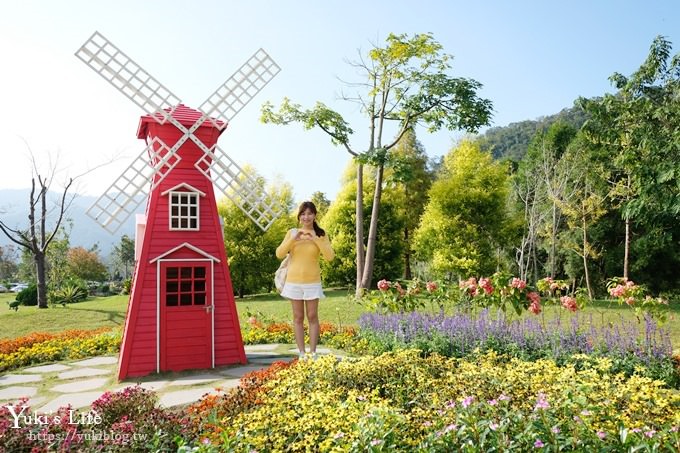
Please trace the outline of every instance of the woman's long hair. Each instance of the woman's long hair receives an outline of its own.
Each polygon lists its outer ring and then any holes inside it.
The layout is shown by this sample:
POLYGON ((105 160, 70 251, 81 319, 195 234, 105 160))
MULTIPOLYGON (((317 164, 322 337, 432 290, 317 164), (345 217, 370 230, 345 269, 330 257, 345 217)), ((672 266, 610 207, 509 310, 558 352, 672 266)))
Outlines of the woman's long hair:
MULTIPOLYGON (((308 208, 313 214, 317 215, 317 210, 313 202, 309 201, 304 201, 299 206, 297 218, 299 222, 301 216, 308 208)), ((325 236, 325 230, 320 227, 314 219, 313 226, 314 230, 317 236, 320 237, 325 236)))

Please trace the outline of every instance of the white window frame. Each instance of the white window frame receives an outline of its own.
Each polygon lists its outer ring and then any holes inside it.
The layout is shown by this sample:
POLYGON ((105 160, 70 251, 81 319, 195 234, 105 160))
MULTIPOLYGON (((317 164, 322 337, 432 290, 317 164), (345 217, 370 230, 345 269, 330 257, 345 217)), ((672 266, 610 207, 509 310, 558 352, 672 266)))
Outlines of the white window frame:
POLYGON ((169 231, 196 231, 200 230, 200 205, 199 198, 201 194, 193 191, 168 191, 169 199, 168 197, 169 231), (182 207, 186 207, 190 213, 190 208, 195 206, 197 215, 193 216, 189 214, 185 215, 180 214, 182 207), (195 227, 188 226, 186 227, 181 227, 182 220, 186 220, 188 225, 190 225, 193 218, 197 222, 195 227), (176 205, 173 203, 173 199, 176 195, 181 203, 176 205), (189 203, 185 205, 181 204, 182 197, 186 197, 189 203), (176 216, 173 215, 173 207, 177 207, 179 214, 176 216), (178 227, 173 227, 173 219, 178 219, 178 227), (191 202, 193 199, 193 205, 191 202))

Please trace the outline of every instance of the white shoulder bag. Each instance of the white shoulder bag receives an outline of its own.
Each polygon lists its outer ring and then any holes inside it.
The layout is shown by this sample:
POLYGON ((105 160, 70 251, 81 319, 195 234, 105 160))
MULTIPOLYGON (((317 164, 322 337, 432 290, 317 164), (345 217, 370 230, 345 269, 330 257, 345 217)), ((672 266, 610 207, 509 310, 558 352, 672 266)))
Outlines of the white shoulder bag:
MULTIPOLYGON (((291 255, 289 253, 282 261, 279 267, 276 271, 274 277, 274 281, 276 289, 280 293, 283 289, 286 280, 289 260, 291 255)), ((297 229, 293 228, 290 233, 294 236, 297 234, 297 229)))

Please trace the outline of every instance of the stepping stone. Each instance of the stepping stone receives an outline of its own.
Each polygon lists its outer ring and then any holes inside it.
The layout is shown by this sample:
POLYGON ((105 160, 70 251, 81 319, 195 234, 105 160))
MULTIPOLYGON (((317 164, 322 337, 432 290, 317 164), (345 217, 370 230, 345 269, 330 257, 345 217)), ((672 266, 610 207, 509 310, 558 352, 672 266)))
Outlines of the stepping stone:
POLYGON ((168 385, 190 385, 201 384, 218 380, 223 377, 218 375, 212 374, 198 374, 196 375, 192 375, 180 377, 173 380, 168 385))
POLYGON ((9 374, 4 376, 0 376, 0 386, 32 382, 37 382, 42 380, 42 375, 22 374, 9 374))
POLYGON ((254 371, 258 371, 264 368, 262 365, 248 365, 246 366, 242 366, 221 370, 221 374, 230 376, 241 377, 246 374, 254 371))
POLYGON ((152 381, 142 382, 138 384, 143 388, 147 390, 156 391, 168 385, 169 381, 152 381))
MULTIPOLYGON (((316 352, 318 353, 316 354, 330 354, 331 352, 331 350, 327 348, 317 348, 316 352)), ((298 349, 296 348, 291 348, 293 349, 289 349, 289 352, 293 353, 298 354, 298 349)))
POLYGON ((257 345, 245 345, 244 348, 246 352, 268 351, 273 351, 277 349, 280 345, 281 344, 259 344, 257 345))
POLYGON ((59 408, 59 407, 71 405, 75 409, 91 405, 96 400, 105 392, 99 391, 90 392, 74 393, 59 396, 38 409, 37 412, 42 413, 56 412, 59 408))
POLYGON ((23 397, 31 397, 37 394, 37 387, 12 386, 1 389, 0 390, 0 400, 8 400, 17 401, 23 397))
POLYGON ((71 367, 61 364, 53 364, 49 365, 45 365, 28 368, 26 368, 23 370, 29 372, 46 373, 64 371, 70 369, 71 367))
POLYGON ((160 396, 159 405, 167 408, 190 403, 197 401, 204 395, 210 393, 214 393, 215 391, 214 387, 203 387, 199 388, 195 388, 176 391, 166 393, 160 396))
POLYGON ((73 393, 96 389, 102 387, 108 382, 108 378, 95 378, 97 379, 82 380, 70 383, 58 385, 51 388, 52 391, 63 393, 73 393))
POLYGON ((275 362, 280 361, 291 361, 292 359, 297 357, 286 356, 282 356, 272 357, 261 358, 257 358, 249 359, 249 364, 264 365, 268 366, 275 362))
MULTIPOLYGON (((33 398, 29 398, 27 402, 24 404, 29 407, 31 412, 33 411, 33 408, 35 408, 39 405, 46 401, 48 399, 45 397, 40 396, 33 398)), ((2 403, 1 405, 4 406, 15 403, 18 401, 16 400, 10 400, 2 403)))
POLYGON ((89 366, 95 366, 117 364, 118 362, 118 357, 104 356, 96 357, 76 362, 71 362, 71 365, 88 367, 89 366))
POLYGON ((98 375, 111 374, 111 370, 107 370, 94 368, 80 368, 69 371, 63 372, 58 374, 57 379, 68 379, 80 377, 96 376, 98 375))

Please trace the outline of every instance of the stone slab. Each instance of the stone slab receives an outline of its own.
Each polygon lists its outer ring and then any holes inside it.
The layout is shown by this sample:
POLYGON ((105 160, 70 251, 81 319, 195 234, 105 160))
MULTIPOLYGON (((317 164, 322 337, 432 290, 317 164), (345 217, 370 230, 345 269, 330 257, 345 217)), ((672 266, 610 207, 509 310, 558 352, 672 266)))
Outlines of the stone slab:
POLYGON ((42 380, 42 375, 24 374, 9 374, 4 376, 0 376, 0 386, 19 384, 22 383, 37 382, 42 380))
POLYGON ((246 352, 268 351, 273 351, 277 349, 280 345, 281 344, 259 344, 257 345, 245 345, 244 348, 246 352))
POLYGON ((246 374, 251 372, 256 371, 263 369, 263 365, 253 364, 255 365, 240 366, 221 370, 221 374, 229 376, 239 377, 239 378, 246 374))
MULTIPOLYGON (((317 348, 316 352, 318 353, 316 354, 330 354, 331 352, 331 350, 326 348, 317 348)), ((290 351, 289 352, 297 354, 298 353, 298 349, 296 348, 292 348, 288 350, 290 351)))
POLYGON ((169 381, 165 380, 161 380, 163 381, 152 381, 140 382, 139 385, 143 388, 147 390, 157 391, 162 388, 163 388, 168 385, 169 381))
POLYGON ((52 365, 35 366, 37 367, 26 368, 22 371, 34 373, 32 372, 43 373, 58 372, 67 370, 72 367, 61 364, 50 364, 52 365))
POLYGON ((105 392, 99 391, 94 391, 92 392, 71 393, 59 396, 53 399, 36 411, 40 413, 45 413, 56 412, 59 408, 59 407, 71 405, 75 409, 85 407, 90 405, 101 396, 105 392))
POLYGON ((249 359, 249 364, 254 364, 259 365, 268 366, 275 362, 280 361, 290 361, 297 357, 297 354, 295 357, 291 356, 283 356, 263 358, 257 358, 249 359))
POLYGON ((194 375, 190 375, 179 377, 170 381, 169 385, 183 385, 187 386, 190 385, 203 384, 209 382, 213 382, 223 378, 222 376, 214 374, 198 374, 194 375))
POLYGON ((102 387, 108 382, 108 378, 94 378, 96 379, 82 380, 77 380, 79 381, 59 385, 52 387, 51 390, 62 393, 73 393, 80 392, 97 389, 102 387))
POLYGON ((11 386, 1 389, 0 390, 0 400, 9 400, 16 401, 23 397, 27 397, 29 398, 35 396, 37 392, 37 387, 19 386, 11 386))
POLYGON ((167 408, 180 405, 192 403, 199 400, 203 395, 215 392, 214 387, 200 387, 198 388, 194 388, 175 391, 162 394, 159 399, 159 405, 167 408))
POLYGON ((93 376, 108 374, 111 374, 111 370, 107 370, 95 368, 78 368, 70 371, 66 371, 58 374, 57 379, 68 379, 93 376))
POLYGON ((118 357, 104 356, 99 356, 101 357, 96 357, 75 362, 71 362, 71 365, 86 367, 94 366, 118 364, 118 357))

